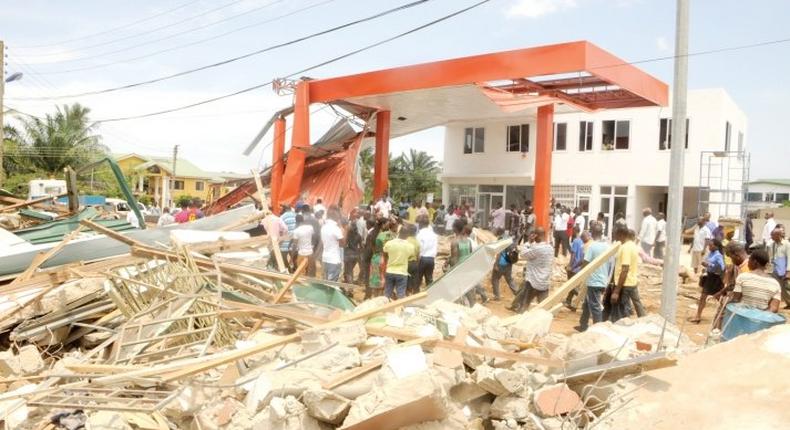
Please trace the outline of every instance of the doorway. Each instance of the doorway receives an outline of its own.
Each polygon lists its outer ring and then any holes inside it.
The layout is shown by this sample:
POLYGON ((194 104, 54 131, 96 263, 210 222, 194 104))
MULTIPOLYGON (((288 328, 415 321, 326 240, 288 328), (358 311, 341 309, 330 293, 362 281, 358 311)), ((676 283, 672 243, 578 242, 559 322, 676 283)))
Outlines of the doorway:
POLYGON ((611 232, 618 213, 622 213, 624 217, 627 213, 627 186, 600 186, 601 201, 600 210, 604 215, 605 220, 606 232, 611 232))
POLYGON ((488 227, 489 225, 491 211, 500 205, 504 205, 505 196, 504 193, 504 186, 498 185, 479 185, 477 207, 479 212, 477 219, 480 227, 488 227))

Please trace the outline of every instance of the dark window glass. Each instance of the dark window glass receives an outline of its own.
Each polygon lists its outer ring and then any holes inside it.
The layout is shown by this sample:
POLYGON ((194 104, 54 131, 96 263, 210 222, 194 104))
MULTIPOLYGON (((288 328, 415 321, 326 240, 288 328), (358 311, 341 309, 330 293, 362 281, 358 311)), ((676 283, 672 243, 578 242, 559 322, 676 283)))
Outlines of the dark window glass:
POLYGON ((562 151, 566 150, 567 128, 567 123, 555 123, 555 150, 562 151))
POLYGON ((464 154, 471 154, 473 149, 473 128, 465 128, 464 139, 464 154))
POLYGON ((474 148, 474 152, 479 153, 484 152, 484 138, 485 132, 484 134, 485 129, 481 127, 482 128, 475 128, 474 148))
POLYGON ((630 133, 630 121, 616 121, 616 130, 615 149, 629 149, 630 133))

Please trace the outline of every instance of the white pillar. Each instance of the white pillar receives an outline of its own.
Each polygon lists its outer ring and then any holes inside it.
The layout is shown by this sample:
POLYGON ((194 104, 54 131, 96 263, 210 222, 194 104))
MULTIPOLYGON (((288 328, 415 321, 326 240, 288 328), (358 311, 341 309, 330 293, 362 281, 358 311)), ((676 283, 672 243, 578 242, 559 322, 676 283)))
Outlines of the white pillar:
POLYGON ((169 181, 168 176, 161 176, 162 186, 162 192, 161 196, 162 200, 161 203, 163 208, 166 207, 171 207, 169 200, 170 200, 169 181))
POLYGON ((144 189, 144 176, 142 175, 141 174, 138 178, 138 192, 142 193, 144 189))

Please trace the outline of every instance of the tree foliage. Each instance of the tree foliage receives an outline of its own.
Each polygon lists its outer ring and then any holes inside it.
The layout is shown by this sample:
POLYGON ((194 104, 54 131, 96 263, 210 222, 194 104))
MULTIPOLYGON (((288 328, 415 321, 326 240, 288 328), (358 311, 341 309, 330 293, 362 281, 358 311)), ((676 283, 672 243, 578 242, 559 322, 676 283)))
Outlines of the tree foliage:
MULTIPOLYGON (((441 172, 441 164, 426 152, 412 149, 408 152, 395 157, 389 154, 389 188, 390 196, 397 201, 403 200, 412 201, 422 201, 429 192, 437 195, 441 193, 441 185, 438 176, 441 172)), ((365 198, 368 202, 372 197, 373 183, 374 151, 369 148, 360 152, 360 162, 361 174, 365 188, 365 198)))
POLYGON ((4 167, 9 174, 41 173, 51 175, 59 175, 66 166, 77 168, 106 155, 109 150, 101 143, 101 138, 96 132, 97 125, 89 120, 90 109, 79 104, 58 106, 53 114, 46 114, 44 118, 32 117, 18 117, 22 127, 6 127, 4 147, 6 155, 3 161, 4 167))

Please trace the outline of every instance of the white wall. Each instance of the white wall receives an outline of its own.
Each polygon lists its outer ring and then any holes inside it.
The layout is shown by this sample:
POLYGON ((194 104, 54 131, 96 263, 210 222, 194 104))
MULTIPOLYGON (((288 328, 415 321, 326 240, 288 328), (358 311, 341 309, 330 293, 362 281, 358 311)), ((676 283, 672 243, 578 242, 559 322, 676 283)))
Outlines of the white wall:
MULTIPOLYGON (((577 113, 555 115, 555 122, 567 122, 567 150, 553 152, 552 171, 552 182, 556 184, 607 184, 647 186, 666 186, 668 182, 670 151, 659 151, 659 119, 671 117, 671 108, 647 107, 608 110, 593 114, 577 113), (602 124, 603 120, 630 120, 630 141, 628 150, 605 151, 601 149, 602 124), (578 152, 579 122, 583 120, 594 121, 593 151, 578 152)), ((444 176, 453 176, 456 183, 489 183, 457 179, 464 176, 501 175, 507 176, 522 175, 526 181, 513 183, 533 184, 536 124, 534 116, 526 114, 521 120, 476 121, 472 120, 448 125, 444 144, 444 176), (530 123, 530 151, 525 154, 505 152, 507 125, 530 123), (463 154, 464 127, 485 127, 485 153, 463 154)), ((747 119, 723 89, 689 91, 688 114, 690 119, 689 148, 686 152, 684 185, 690 187, 699 186, 700 151, 724 151, 725 122, 729 120, 732 124, 731 150, 737 150, 738 131, 746 132, 747 119)))

